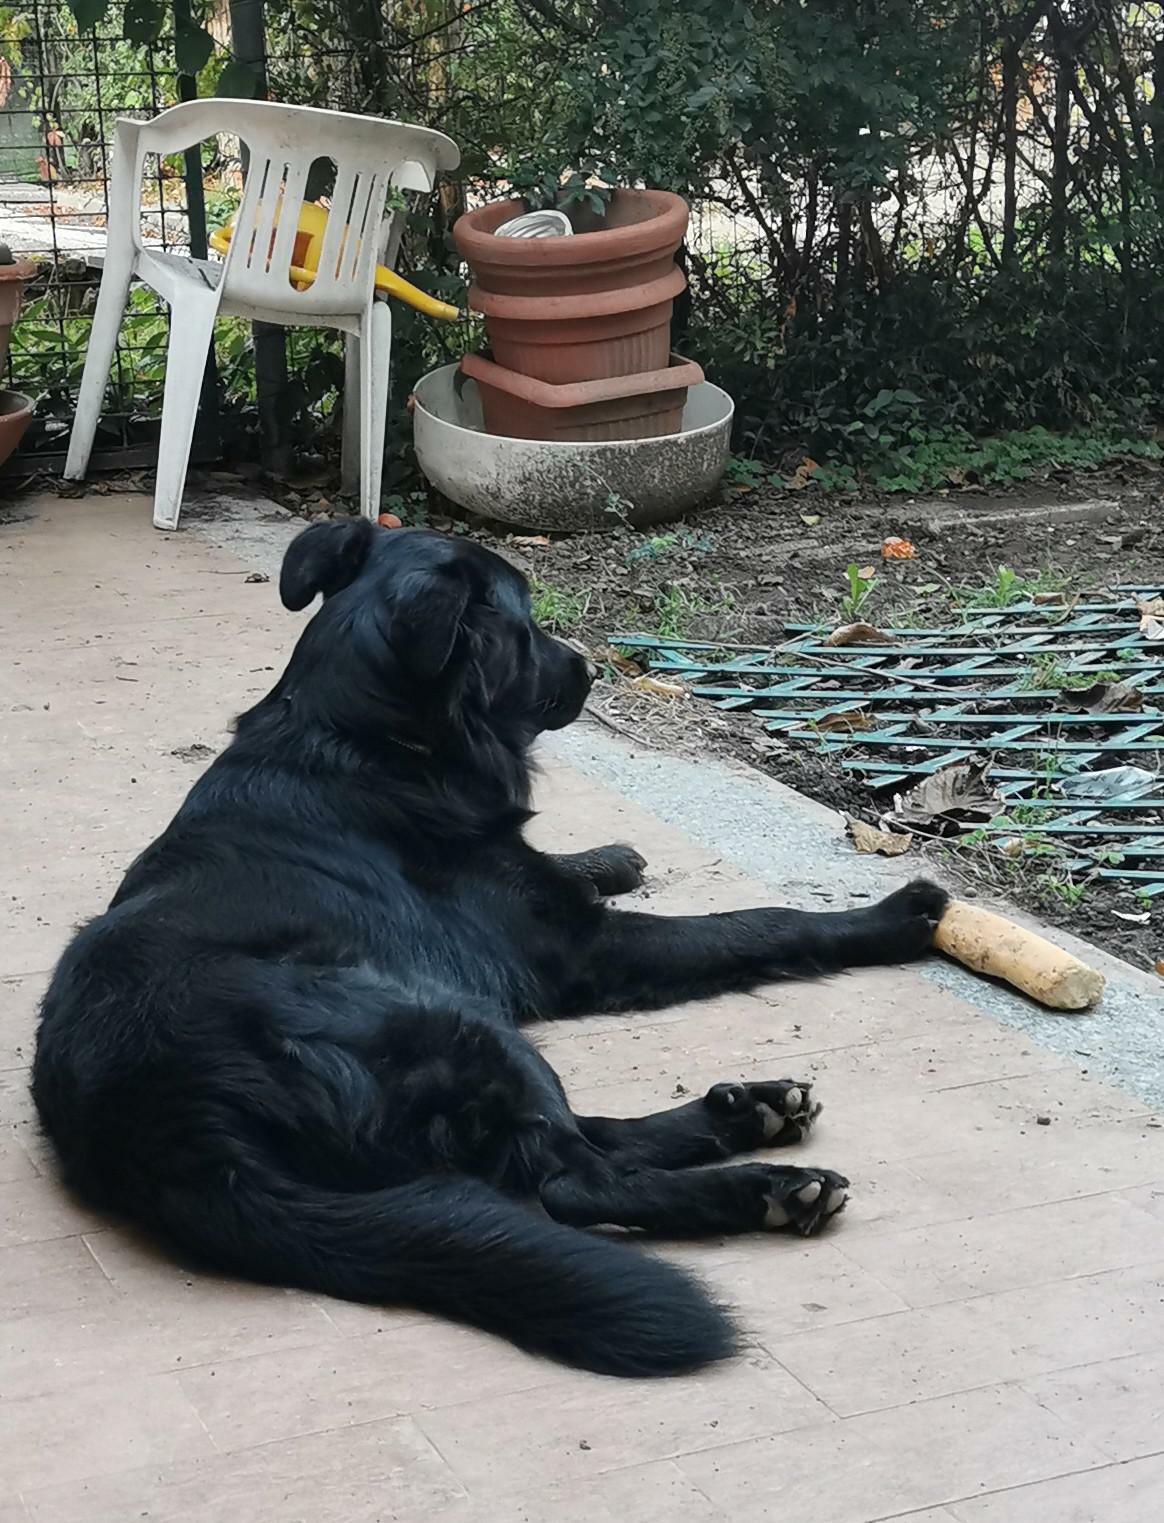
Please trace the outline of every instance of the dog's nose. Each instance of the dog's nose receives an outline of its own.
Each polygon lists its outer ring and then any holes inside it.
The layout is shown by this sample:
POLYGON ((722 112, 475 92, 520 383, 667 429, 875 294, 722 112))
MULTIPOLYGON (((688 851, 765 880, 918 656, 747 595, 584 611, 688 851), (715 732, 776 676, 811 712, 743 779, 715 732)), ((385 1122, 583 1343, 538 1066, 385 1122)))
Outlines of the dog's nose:
POLYGON ((597 680, 599 673, 599 668, 592 658, 587 648, 582 642, 567 638, 555 636, 559 643, 584 659, 588 679, 592 683, 597 680))

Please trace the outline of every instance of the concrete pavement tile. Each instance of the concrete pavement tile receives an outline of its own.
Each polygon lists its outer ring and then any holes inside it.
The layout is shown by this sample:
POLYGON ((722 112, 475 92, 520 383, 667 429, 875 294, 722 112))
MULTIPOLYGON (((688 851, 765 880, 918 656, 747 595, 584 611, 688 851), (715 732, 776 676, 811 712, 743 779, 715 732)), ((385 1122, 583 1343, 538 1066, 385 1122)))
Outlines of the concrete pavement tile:
POLYGON ((1164 1222, 1164 1135, 1158 1134, 1159 1140, 1158 1147, 1161 1154, 1161 1167, 1159 1180, 1136 1189, 1121 1191, 1122 1196, 1140 1209, 1164 1222))
POLYGON ((38 1171, 29 1153, 12 1137, 6 1132, 0 1132, 0 1184, 34 1177, 38 1171))
MULTIPOLYGON (((32 975, 0 978, 0 1071, 14 1069, 27 1069, 31 1061, 35 1039, 35 1028, 37 1008, 44 988, 44 976, 37 973, 32 975)), ((6 917, 0 904, 0 923, 6 917)))
POLYGON ((472 1494, 516 1494, 553 1482, 582 1480, 638 1462, 670 1458, 691 1450, 828 1421, 829 1413, 768 1356, 751 1351, 740 1359, 697 1376, 657 1381, 611 1381, 606 1377, 560 1372, 552 1384, 483 1403, 474 1402, 417 1414, 416 1420, 472 1494))
POLYGON ((80 1236, 68 1236, 0 1249, 0 1303, 5 1317, 13 1318, 64 1311, 76 1308, 109 1306, 116 1302, 117 1295, 80 1236))
POLYGON ((343 1523, 416 1523, 425 1519, 456 1520, 467 1494, 410 1419, 394 1419, 267 1445, 235 1454, 161 1466, 150 1466, 80 1484, 26 1490, 23 1499, 32 1523, 121 1523, 145 1517, 152 1523, 343 1523))
POLYGON ((946 1185, 972 1210, 990 1210, 994 1202, 1016 1207, 1118 1190, 1142 1209, 1154 1212, 1153 1199, 1164 1187, 1150 1182, 1164 1179, 1164 1132, 1147 1125, 1144 1115, 1117 1115, 1106 1121, 1060 1116, 1049 1125, 1028 1124, 1008 1127, 1005 1137, 982 1134, 956 1150, 908 1155, 908 1168, 933 1186, 946 1185))
POLYGON ((8 1181, 0 1186, 0 1249, 82 1233, 99 1224, 99 1218, 76 1203, 54 1180, 34 1176, 8 1181))
POLYGON ((870 1272, 857 1266, 837 1248, 846 1230, 841 1218, 827 1236, 806 1240, 792 1234, 752 1235, 730 1242, 726 1258, 710 1255, 700 1276, 735 1310, 745 1335, 772 1349, 794 1332, 853 1324, 863 1327, 873 1320, 903 1311, 908 1304, 870 1272))
POLYGON ((553 1365, 526 1355, 493 1337, 444 1322, 428 1320, 377 1336, 331 1339, 318 1345, 201 1366, 181 1376, 181 1384, 219 1448, 225 1452, 309 1433, 324 1427, 348 1426, 432 1407, 448 1406, 472 1400, 484 1402, 553 1381, 558 1373, 553 1365))
POLYGON ((951 1509, 957 1523, 1158 1523, 1164 1515, 1164 1454, 1128 1464, 1109 1466, 957 1503, 951 1509))
POLYGON ((1138 1353, 1164 1341, 1164 1261, 1149 1265, 897 1313, 838 1328, 827 1328, 767 1342, 765 1346, 837 1413, 845 1415, 887 1408, 1008 1380, 1024 1380, 1083 1363, 1138 1353))
POLYGON ((912 1306, 924 1306, 1156 1261, 1164 1261, 1164 1223, 1110 1194, 1054 1203, 911 1230, 867 1236, 849 1230, 838 1241, 840 1252, 871 1272, 912 1306))
POLYGON ((564 1485, 530 1491, 518 1499, 492 1496, 475 1497, 464 1513, 457 1509, 451 1523, 570 1523, 728 1523, 728 1519, 681 1472, 673 1461, 663 1461, 607 1472, 591 1480, 573 1480, 564 1485))
POLYGON ((680 1457, 678 1467, 736 1523, 756 1523, 779 1516, 783 1498, 810 1499, 813 1523, 873 1523, 930 1508, 970 1495, 1103 1463, 1100 1453, 1017 1390, 996 1388, 933 1401, 914 1403, 900 1409, 680 1457))
POLYGON ((0 1322, 0 1389, 8 1399, 65 1390, 71 1387, 189 1369, 200 1364, 322 1342, 335 1333, 317 1304, 297 1293, 205 1280, 177 1287, 169 1296, 122 1295, 115 1304, 87 1305, 0 1322))
POLYGON ((212 1454, 215 1448, 174 1376, 157 1376, 131 1382, 106 1382, 5 1402, 0 1456, 0 1494, 73 1481, 212 1454))
POLYGON ((1164 1350, 1157 1346, 1147 1353, 1080 1366, 1023 1383, 1023 1389, 1052 1413, 1087 1432, 1088 1438, 1115 1460, 1128 1460, 1158 1453, 1164 1448, 1164 1350))

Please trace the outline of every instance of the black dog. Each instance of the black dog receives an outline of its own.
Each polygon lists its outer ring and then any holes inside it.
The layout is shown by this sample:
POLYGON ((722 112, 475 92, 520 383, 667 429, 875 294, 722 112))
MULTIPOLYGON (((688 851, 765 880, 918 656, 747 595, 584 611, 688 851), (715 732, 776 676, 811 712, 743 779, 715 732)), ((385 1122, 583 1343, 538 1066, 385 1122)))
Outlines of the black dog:
POLYGON ((643 860, 623 846, 555 858, 526 845, 532 740, 578 716, 594 675, 584 658, 536 628, 524 579, 499 558, 471 542, 350 522, 309 527, 287 551, 279 592, 292 610, 325 596, 272 693, 238 720, 236 738, 198 782, 167 831, 134 862, 108 911, 81 930, 63 957, 43 1004, 33 1083, 38 1110, 72 1183, 88 1200, 147 1224, 181 1252, 225 1272, 357 1300, 413 1303, 494 1331, 525 1347, 593 1370, 641 1376, 693 1369, 732 1351, 733 1325, 691 1278, 632 1246, 576 1229, 609 1223, 665 1235, 722 1234, 789 1226, 810 1234, 844 1203, 848 1182, 832 1171, 756 1163, 700 1169, 735 1154, 800 1141, 817 1111, 806 1083, 716 1084, 704 1098, 643 1120, 575 1116, 558 1079, 519 1028, 534 1019, 664 1006, 778 978, 909 959, 925 951, 946 896, 920 881, 869 908, 831 914, 769 909, 673 919, 607 909, 601 899, 639 885, 643 860))

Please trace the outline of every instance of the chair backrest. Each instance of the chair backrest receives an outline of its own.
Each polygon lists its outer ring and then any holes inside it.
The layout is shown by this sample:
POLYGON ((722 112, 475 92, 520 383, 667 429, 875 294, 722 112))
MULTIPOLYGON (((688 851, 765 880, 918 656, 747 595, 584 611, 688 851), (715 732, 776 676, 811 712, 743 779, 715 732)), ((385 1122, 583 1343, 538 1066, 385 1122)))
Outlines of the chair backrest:
MULTIPOLYGON (((455 169, 460 159, 455 143, 436 131, 390 120, 270 102, 214 98, 178 104, 145 123, 119 121, 117 134, 125 139, 113 170, 132 176, 130 211, 135 241, 140 238, 140 191, 145 154, 174 154, 218 133, 236 136, 249 150, 249 166, 222 278, 222 294, 240 303, 319 316, 358 312, 370 298, 374 273, 386 236, 384 215, 389 186, 420 191, 432 189, 438 171, 455 169), (336 172, 328 222, 313 283, 300 291, 289 281, 300 211, 312 165, 322 157, 333 160, 336 172)), ((111 221, 116 201, 120 215, 128 197, 111 195, 111 221)))

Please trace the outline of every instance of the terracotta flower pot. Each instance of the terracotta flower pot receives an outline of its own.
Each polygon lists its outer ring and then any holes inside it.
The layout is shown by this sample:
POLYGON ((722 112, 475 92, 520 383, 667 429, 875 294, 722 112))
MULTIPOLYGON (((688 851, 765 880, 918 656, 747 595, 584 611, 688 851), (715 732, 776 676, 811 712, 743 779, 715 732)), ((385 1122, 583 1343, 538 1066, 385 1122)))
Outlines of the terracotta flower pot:
POLYGON ((581 209, 572 212, 574 236, 526 240, 495 237, 493 230, 523 209, 520 200, 498 203, 463 215, 454 226, 454 238, 474 277, 468 304, 484 314, 493 357, 504 368, 554 384, 599 380, 666 369, 668 362, 673 299, 684 289, 686 279, 673 260, 687 227, 688 208, 681 198, 663 191, 615 191, 602 219, 581 209))
POLYGON ((11 331, 20 312, 25 286, 35 273, 36 265, 30 262, 18 262, 11 264, 0 264, 0 375, 3 374, 7 359, 11 331))
POLYGON ((558 385, 517 373, 479 356, 467 355, 461 361, 461 371, 478 383, 486 432, 495 436, 562 442, 603 442, 654 438, 679 432, 689 387, 699 385, 704 379, 700 366, 674 355, 663 369, 626 376, 558 385))
POLYGON ((0 467, 4 464, 17 448, 33 417, 34 402, 24 394, 0 389, 0 467))

